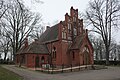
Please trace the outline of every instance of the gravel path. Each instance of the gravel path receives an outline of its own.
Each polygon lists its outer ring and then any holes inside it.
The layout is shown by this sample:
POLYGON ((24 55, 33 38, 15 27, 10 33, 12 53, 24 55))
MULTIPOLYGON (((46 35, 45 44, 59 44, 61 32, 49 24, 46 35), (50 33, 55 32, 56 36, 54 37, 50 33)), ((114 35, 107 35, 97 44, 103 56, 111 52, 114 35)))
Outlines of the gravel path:
POLYGON ((24 78, 24 80, 120 80, 120 67, 108 67, 108 69, 94 70, 87 70, 76 72, 67 73, 53 74, 46 74, 41 72, 33 71, 26 69, 16 67, 13 65, 5 65, 1 66, 3 67, 18 74, 24 78))

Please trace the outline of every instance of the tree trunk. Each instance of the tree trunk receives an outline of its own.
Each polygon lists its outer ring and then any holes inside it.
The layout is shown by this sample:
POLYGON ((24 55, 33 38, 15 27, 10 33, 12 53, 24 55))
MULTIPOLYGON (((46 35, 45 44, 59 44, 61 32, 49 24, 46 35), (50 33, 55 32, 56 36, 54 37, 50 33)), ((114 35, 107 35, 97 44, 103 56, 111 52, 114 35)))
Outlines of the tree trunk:
POLYGON ((0 60, 1 58, 1 52, 0 54, 0 60))
POLYGON ((96 54, 95 52, 96 55, 95 57, 97 61, 98 59, 98 51, 96 49, 96 54))
POLYGON ((7 55, 8 51, 5 47, 4 52, 4 60, 5 62, 7 55))
POLYGON ((102 47, 100 50, 100 60, 104 59, 103 58, 102 53, 102 49, 101 51, 102 47))
POLYGON ((16 49, 17 48, 13 47, 13 60, 15 63, 15 59, 16 49))
POLYGON ((106 65, 109 65, 109 49, 110 48, 106 47, 106 65))
POLYGON ((4 62, 6 60, 7 54, 8 53, 3 53, 5 54, 4 57, 4 62))

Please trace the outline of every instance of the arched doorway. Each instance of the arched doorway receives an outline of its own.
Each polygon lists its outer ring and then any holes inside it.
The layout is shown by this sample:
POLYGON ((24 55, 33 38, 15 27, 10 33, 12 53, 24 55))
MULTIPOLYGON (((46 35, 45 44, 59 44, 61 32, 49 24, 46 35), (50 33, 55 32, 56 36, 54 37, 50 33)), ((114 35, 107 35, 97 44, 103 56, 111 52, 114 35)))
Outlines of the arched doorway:
POLYGON ((41 62, 42 64, 45 63, 45 59, 43 55, 41 58, 41 62))
POLYGON ((90 63, 90 57, 88 52, 86 50, 83 54, 83 64, 85 65, 89 65, 90 63))
POLYGON ((87 46, 85 46, 83 50, 83 65, 89 65, 90 63, 90 57, 89 50, 87 46))
POLYGON ((36 56, 35 61, 35 67, 39 67, 39 56, 36 56))
POLYGON ((43 55, 41 58, 41 66, 42 68, 45 62, 45 59, 43 55))

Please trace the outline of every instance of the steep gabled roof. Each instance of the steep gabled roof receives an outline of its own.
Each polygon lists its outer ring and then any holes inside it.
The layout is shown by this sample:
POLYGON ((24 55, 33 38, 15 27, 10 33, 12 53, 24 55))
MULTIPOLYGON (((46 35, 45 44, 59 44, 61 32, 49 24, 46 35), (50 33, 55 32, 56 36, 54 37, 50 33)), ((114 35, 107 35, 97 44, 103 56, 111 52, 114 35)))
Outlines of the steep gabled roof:
POLYGON ((24 53, 34 53, 47 54, 49 53, 48 49, 46 44, 43 44, 43 43, 55 40, 59 39, 58 38, 58 27, 59 23, 47 29, 40 37, 40 39, 34 42, 29 45, 27 45, 29 46, 25 48, 24 45, 17 53, 17 54, 24 53))
POLYGON ((38 53, 43 54, 48 54, 49 52, 46 45, 45 44, 41 44, 37 41, 34 42, 29 45, 29 46, 25 48, 26 47, 22 47, 17 53, 18 54, 23 53, 27 53, 40 54, 38 53))
POLYGON ((70 49, 79 49, 81 46, 85 36, 85 33, 82 34, 76 37, 73 43, 70 47, 70 49))
POLYGON ((39 41, 42 42, 46 42, 56 40, 58 39, 58 27, 59 23, 55 25, 46 30, 40 37, 39 41))
POLYGON ((70 47, 69 49, 71 50, 75 49, 73 50, 77 49, 81 49, 79 48, 81 47, 83 42, 84 42, 85 38, 86 38, 88 42, 91 47, 92 51, 94 51, 93 47, 89 39, 87 34, 89 33, 84 33, 76 37, 74 42, 73 43, 70 47))

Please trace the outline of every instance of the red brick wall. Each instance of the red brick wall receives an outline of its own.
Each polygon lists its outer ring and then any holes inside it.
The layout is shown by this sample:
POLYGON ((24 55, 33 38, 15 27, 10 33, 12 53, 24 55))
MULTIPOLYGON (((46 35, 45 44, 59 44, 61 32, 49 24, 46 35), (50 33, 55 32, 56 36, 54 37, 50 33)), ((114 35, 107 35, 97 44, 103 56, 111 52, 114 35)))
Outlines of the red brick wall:
POLYGON ((68 57, 69 53, 67 53, 68 47, 68 43, 67 42, 63 40, 64 41, 61 41, 62 50, 61 57, 62 55, 62 60, 61 64, 66 64, 67 66, 68 62, 68 59, 69 55, 68 57))
POLYGON ((53 48, 54 47, 56 47, 56 59, 52 59, 52 60, 51 64, 60 65, 61 63, 61 59, 62 61, 61 56, 62 51, 60 50, 62 50, 61 47, 61 42, 59 41, 54 41, 56 42, 52 42, 47 44, 47 45, 50 53, 50 55, 53 48))
POLYGON ((45 62, 43 64, 48 64, 48 55, 44 54, 27 54, 27 67, 35 67, 35 60, 38 55, 39 59, 39 66, 40 68, 42 64, 41 60, 42 56, 44 56, 45 60, 45 62))
MULTIPOLYGON (((27 53, 26 55, 25 53, 25 64, 21 64, 22 66, 31 67, 35 67, 35 59, 38 55, 39 59, 39 66, 43 65, 41 63, 41 58, 43 55, 45 59, 45 63, 46 65, 48 61, 47 58, 48 60, 48 55, 44 54, 31 54, 27 53)), ((20 61, 20 55, 18 55, 20 54, 16 55, 16 64, 19 65, 20 61)))
MULTIPOLYGON (((91 44, 88 39, 88 35, 86 35, 83 42, 82 41, 82 45, 80 49, 82 53, 83 48, 87 45, 89 49, 90 62, 90 64, 93 64, 94 63, 93 54, 93 49, 91 44)), ((80 54, 83 55, 83 53, 80 54)), ((83 61, 82 58, 81 61, 83 61)))
MULTIPOLYGON (((63 23, 61 20, 58 26, 59 27, 58 30, 59 28, 58 32, 59 30, 58 35, 58 40, 50 42, 51 43, 47 43, 47 47, 48 47, 50 54, 54 46, 55 48, 56 46, 56 59, 52 59, 51 63, 49 64, 54 64, 59 66, 60 65, 65 64, 63 65, 68 65, 73 64, 73 66, 76 65, 80 64, 81 66, 83 63, 83 55, 82 51, 87 44, 88 49, 89 47, 90 64, 93 64, 94 63, 93 58, 93 49, 91 44, 89 40, 88 41, 88 37, 87 33, 88 34, 83 28, 83 20, 78 19, 78 9, 73 9, 73 8, 72 6, 70 10, 70 14, 69 16, 67 12, 65 16, 65 20, 63 23), (72 35, 72 33, 68 34, 68 23, 72 24, 72 29, 73 31, 73 27, 77 28, 77 35, 82 35, 80 34, 86 33, 86 37, 85 35, 84 40, 81 45, 80 49, 76 50, 69 51, 68 48, 68 35, 72 35), (66 40, 65 38, 63 41, 62 36, 63 27, 65 27, 67 34, 66 40), (74 17, 76 17, 76 26, 73 25, 74 21, 74 17), (75 55, 73 56, 75 57, 73 61, 73 57, 72 53, 73 51, 75 55)), ((36 56, 39 56, 41 60, 42 55, 43 56, 45 57, 45 63, 47 63, 48 55, 38 54, 27 54, 29 53, 25 54, 26 56, 26 62, 28 62, 24 64, 28 67, 35 67, 35 60, 36 56)), ((19 61, 20 61, 19 59, 19 55, 17 56, 18 60, 19 61)))
MULTIPOLYGON (((78 10, 73 9, 73 7, 72 6, 70 12, 70 16, 69 17, 68 13, 66 13, 65 18, 65 22, 63 22, 64 24, 63 26, 62 22, 60 22, 59 27, 59 36, 58 37, 59 41, 54 43, 55 46, 57 46, 57 55, 58 57, 59 55, 59 59, 57 56, 56 62, 56 64, 63 64, 67 65, 71 64, 71 63, 75 65, 76 64, 80 64, 78 63, 83 64, 83 53, 81 51, 84 47, 86 45, 89 47, 90 51, 90 61, 91 59, 90 63, 93 64, 93 50, 91 45, 90 44, 89 39, 88 41, 88 37, 89 36, 85 37, 84 43, 83 41, 82 48, 79 50, 74 50, 75 56, 75 60, 72 60, 71 50, 69 53, 68 48, 68 44, 67 39, 69 38, 66 38, 66 41, 62 39, 62 35, 61 37, 62 33, 62 27, 66 26, 66 28, 68 33, 68 28, 67 27, 68 27, 67 23, 69 23, 73 24, 73 16, 74 17, 76 17, 76 21, 77 31, 77 35, 79 35, 85 33, 85 30, 83 30, 83 20, 78 19, 78 10)), ((71 26, 74 27, 73 25, 71 26)), ((68 34, 67 35, 68 37, 68 34)))

